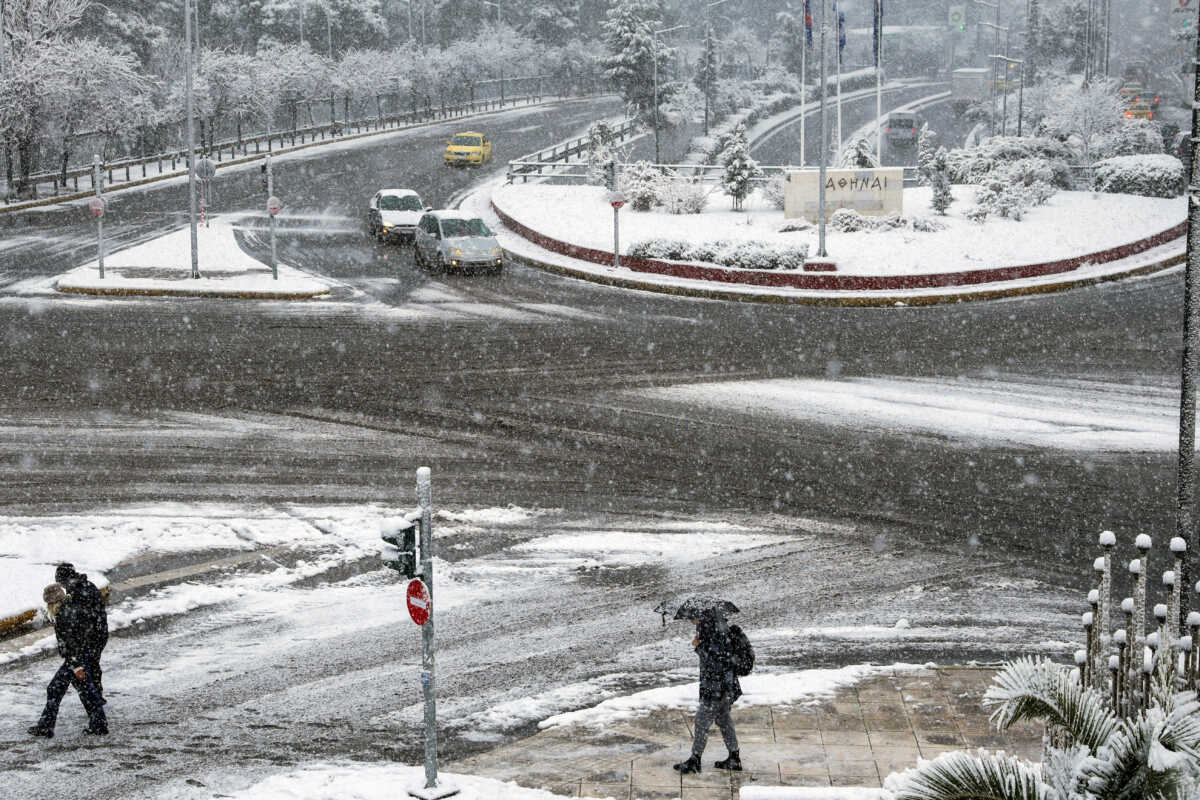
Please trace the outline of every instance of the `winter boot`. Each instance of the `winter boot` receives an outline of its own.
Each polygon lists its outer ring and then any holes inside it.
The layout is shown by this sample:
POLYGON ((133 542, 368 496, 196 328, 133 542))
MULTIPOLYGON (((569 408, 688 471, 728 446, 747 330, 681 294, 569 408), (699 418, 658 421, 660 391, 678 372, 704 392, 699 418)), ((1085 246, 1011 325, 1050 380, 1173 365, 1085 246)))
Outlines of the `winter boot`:
POLYGON ((83 732, 84 734, 91 735, 107 735, 109 732, 107 726, 99 726, 89 725, 83 732))
POLYGON ((740 751, 735 750, 730 752, 726 759, 714 762, 714 766, 719 769, 725 769, 733 771, 742 771, 743 768, 740 759, 740 751))
POLYGON ((27 732, 31 735, 38 737, 52 738, 54 734, 54 730, 52 728, 48 728, 38 724, 27 729, 27 732))
POLYGON ((673 768, 682 774, 701 773, 701 763, 700 758, 693 754, 686 761, 675 764, 673 768))

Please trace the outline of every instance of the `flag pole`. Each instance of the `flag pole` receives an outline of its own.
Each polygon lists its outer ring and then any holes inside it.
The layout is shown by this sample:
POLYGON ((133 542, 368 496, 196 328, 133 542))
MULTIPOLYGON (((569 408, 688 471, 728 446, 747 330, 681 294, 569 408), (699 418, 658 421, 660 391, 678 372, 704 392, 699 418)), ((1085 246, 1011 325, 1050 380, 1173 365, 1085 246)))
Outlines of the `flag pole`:
POLYGON ((805 162, 805 121, 806 113, 805 109, 806 101, 806 83, 807 77, 806 73, 807 33, 807 13, 805 13, 805 28, 804 41, 802 41, 802 57, 801 70, 802 74, 801 91, 801 112, 800 129, 801 135, 800 166, 804 168, 805 162))
POLYGON ((882 63, 883 13, 883 0, 875 0, 875 57, 876 79, 876 124, 877 160, 882 166, 882 139, 881 122, 882 110, 881 97, 882 63))

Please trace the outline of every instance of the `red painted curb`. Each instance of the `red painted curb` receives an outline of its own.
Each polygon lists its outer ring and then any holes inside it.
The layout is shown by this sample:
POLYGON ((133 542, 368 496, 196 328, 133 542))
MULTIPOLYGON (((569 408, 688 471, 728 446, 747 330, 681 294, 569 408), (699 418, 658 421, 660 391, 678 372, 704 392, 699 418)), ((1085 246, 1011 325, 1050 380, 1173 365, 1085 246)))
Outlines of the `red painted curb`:
MULTIPOLYGON (((866 276, 746 270, 737 270, 691 263, 675 262, 625 256, 621 260, 621 265, 633 271, 706 281, 803 290, 887 291, 953 287, 984 284, 1051 275, 1073 271, 1083 265, 1117 261, 1154 248, 1185 235, 1186 221, 1162 232, 1134 242, 1086 255, 1029 265, 915 275, 885 276, 866 276)), ((520 236, 549 251, 601 265, 611 265, 613 258, 612 253, 563 242, 540 233, 518 222, 502 210, 491 199, 490 206, 504 224, 520 236)), ((824 266, 824 262, 814 262, 814 266, 824 266)))

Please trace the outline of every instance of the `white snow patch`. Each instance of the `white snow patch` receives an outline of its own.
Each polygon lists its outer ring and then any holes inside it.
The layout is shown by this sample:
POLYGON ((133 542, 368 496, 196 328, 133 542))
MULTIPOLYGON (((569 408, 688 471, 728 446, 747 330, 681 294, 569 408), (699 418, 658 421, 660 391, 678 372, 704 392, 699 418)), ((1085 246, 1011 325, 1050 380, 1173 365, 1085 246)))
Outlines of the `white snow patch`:
MULTIPOLYGON (((157 794, 158 800, 208 800, 218 791, 218 796, 250 800, 394 800, 399 797, 406 797, 408 788, 422 788, 425 784, 424 767, 392 764, 328 763, 314 763, 292 771, 272 776, 249 785, 233 788, 228 785, 239 779, 225 777, 209 786, 194 787, 181 782, 157 794)), ((543 789, 532 789, 488 778, 438 771, 439 786, 452 785, 461 789, 455 800, 558 800, 563 797, 543 789)))
POLYGON ((839 380, 786 379, 695 384, 637 390, 639 396, 721 408, 754 415, 770 415, 825 424, 852 424, 858 428, 938 434, 962 441, 1031 445, 1073 450, 1168 451, 1178 446, 1178 391, 1164 387, 1133 386, 1092 381, 1039 381, 1034 379, 897 378, 839 380))

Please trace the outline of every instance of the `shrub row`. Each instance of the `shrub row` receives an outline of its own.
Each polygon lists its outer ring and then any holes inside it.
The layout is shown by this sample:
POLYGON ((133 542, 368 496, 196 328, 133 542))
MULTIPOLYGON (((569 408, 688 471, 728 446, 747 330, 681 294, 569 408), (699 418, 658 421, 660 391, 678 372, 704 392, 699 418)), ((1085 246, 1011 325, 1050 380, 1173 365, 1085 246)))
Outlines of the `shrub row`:
POLYGON ((636 242, 628 250, 629 256, 675 261, 712 263, 717 265, 752 270, 799 270, 803 268, 808 254, 808 245, 777 245, 748 241, 733 242, 718 240, 695 243, 684 240, 664 238, 653 238, 636 242))

